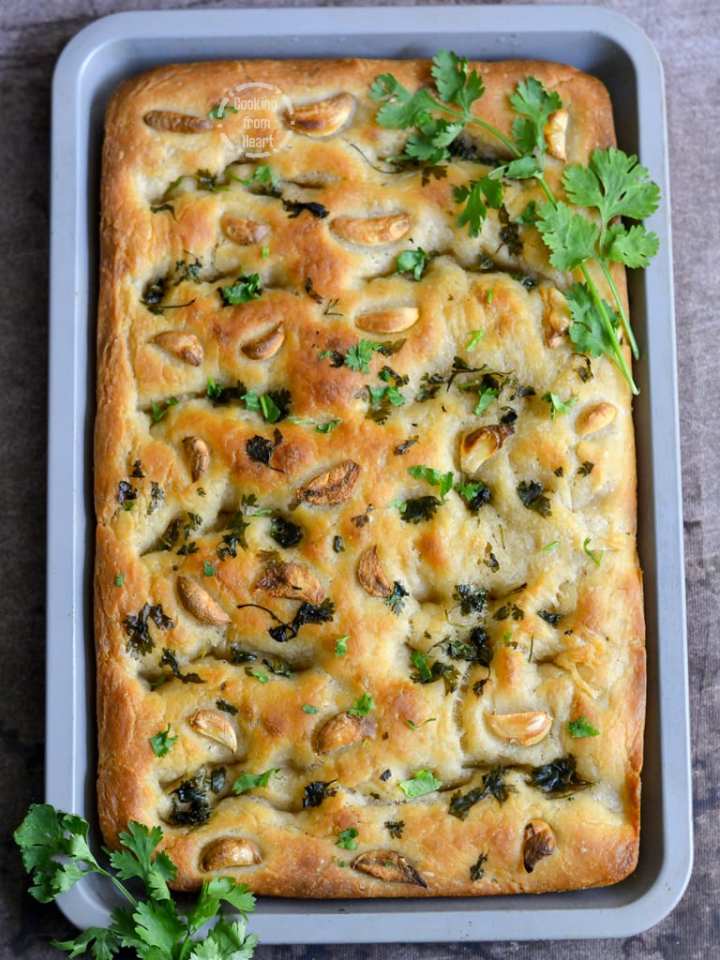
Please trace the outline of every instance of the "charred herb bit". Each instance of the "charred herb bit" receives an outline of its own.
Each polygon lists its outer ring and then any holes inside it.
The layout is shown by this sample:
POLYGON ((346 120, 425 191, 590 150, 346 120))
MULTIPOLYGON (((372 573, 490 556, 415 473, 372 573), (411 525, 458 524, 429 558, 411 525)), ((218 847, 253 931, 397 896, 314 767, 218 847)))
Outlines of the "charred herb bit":
POLYGON ((217 699, 216 702, 216 706, 218 709, 231 715, 236 715, 238 712, 238 708, 231 704, 227 701, 223 699, 217 699))
POLYGON ((477 513, 482 507, 491 502, 492 498, 492 493, 489 487, 483 482, 479 480, 473 482, 463 478, 455 483, 455 489, 467 508, 472 513, 477 513))
POLYGON ((231 644, 229 648, 229 659, 231 663, 238 664, 257 661, 257 654, 243 649, 237 644, 231 644))
POLYGON ((562 618, 562 614, 558 612, 554 612, 547 610, 540 610, 537 614, 539 617, 552 626, 556 626, 562 618))
POLYGON ((590 475, 594 467, 594 463, 590 461, 584 461, 578 469, 577 473, 579 476, 586 477, 590 475))
POLYGON ((579 777, 576 772, 576 758, 571 754, 541 766, 533 768, 528 782, 533 786, 554 797, 564 797, 577 790, 583 789, 590 784, 579 777))
POLYGON ((587 356, 583 356, 581 365, 575 368, 576 373, 581 382, 587 382, 592 379, 594 375, 592 369, 591 357, 587 356))
POLYGON ((392 776, 392 771, 388 768, 383 771, 379 776, 379 779, 384 782, 387 782, 392 776))
POLYGON ((219 793, 224 789, 226 781, 226 769, 223 767, 218 767, 213 769, 210 775, 210 788, 213 793, 219 793))
POLYGON ((316 218, 323 219, 327 217, 330 212, 323 204, 316 202, 305 202, 282 199, 283 209, 287 212, 290 219, 298 218, 302 212, 306 211, 316 218))
POLYGON ((267 466, 274 449, 273 442, 259 435, 256 435, 246 441, 246 451, 249 459, 255 462, 261 463, 267 466))
POLYGON ((400 444, 396 445, 393 449, 394 455, 403 456, 419 439, 419 435, 412 435, 400 444))
POLYGON ((173 549, 179 537, 182 524, 181 518, 177 517, 171 521, 160 539, 158 549, 162 551, 169 551, 173 549))
POLYGON ((211 810, 209 797, 207 780, 205 776, 200 774, 195 777, 182 782, 172 795, 172 809, 168 819, 174 826, 195 826, 203 824, 209 819, 211 810))
POLYGON ((223 386, 219 384, 212 378, 208 378, 206 392, 207 397, 212 401, 213 406, 219 406, 228 404, 233 401, 241 402, 248 391, 245 386, 240 380, 235 386, 223 386))
POLYGON ((489 668, 493 653, 487 631, 481 625, 472 629, 464 641, 458 640, 449 640, 446 648, 447 654, 451 659, 462 660, 469 662, 474 662, 489 668))
POLYGON ((405 823, 402 819, 397 821, 386 821, 384 825, 388 832, 390 837, 394 839, 401 839, 403 834, 405 823))
POLYGON ((399 615, 402 611, 405 599, 409 594, 405 587, 398 581, 394 581, 392 591, 388 597, 386 597, 384 601, 390 608, 395 615, 399 615))
POLYGON ((218 288, 218 292, 221 300, 224 306, 233 306, 243 304, 259 298, 263 292, 263 287, 259 274, 256 273, 248 275, 240 275, 233 284, 218 288))
POLYGON ((165 494, 163 489, 156 481, 151 481, 151 490, 147 508, 147 514, 150 515, 157 509, 165 498, 165 494))
POLYGON ((203 168, 196 171, 194 175, 196 185, 199 190, 205 190, 211 192, 221 192, 227 190, 230 185, 223 181, 223 173, 213 174, 209 169, 203 168))
POLYGON ((499 570, 500 565, 492 549, 491 544, 487 541, 485 548, 483 560, 484 565, 488 567, 491 571, 495 572, 499 570))
POLYGON ((332 785, 337 782, 333 780, 328 782, 322 781, 313 781, 307 784, 304 789, 303 800, 303 809, 318 807, 328 797, 336 796, 337 788, 332 785))
POLYGON ((506 246, 510 254, 514 256, 518 256, 522 255, 523 249, 523 243, 520 234, 520 224, 515 221, 511 221, 509 214, 505 206, 501 205, 498 211, 498 217, 501 227, 499 236, 502 244, 506 246))
POLYGON ((146 476, 143 470, 141 461, 138 459, 136 459, 133 464, 132 470, 130 474, 132 478, 142 479, 146 476))
POLYGON ((489 677, 481 679, 474 683, 472 689, 476 697, 481 697, 483 694, 485 685, 489 682, 489 677))
POLYGON ((262 660, 263 665, 267 667, 271 674, 285 678, 289 678, 293 676, 294 672, 290 666, 283 660, 279 658, 271 658, 267 657, 262 660))
POLYGON ((269 678, 268 675, 258 668, 252 667, 246 667, 245 670, 246 675, 252 677, 262 684, 265 684, 269 682, 269 678))
POLYGON ((474 587, 469 584, 457 584, 453 592, 453 599, 459 602, 461 613, 466 616, 473 614, 481 614, 485 605, 487 597, 487 591, 479 587, 474 587))
POLYGON ((342 537, 338 535, 333 536, 332 548, 335 553, 340 553, 344 552, 345 548, 344 541, 342 537))
POLYGON ((137 499, 138 493, 136 488, 126 480, 121 480, 118 484, 117 499, 118 503, 127 511, 132 510, 134 503, 137 499))
POLYGON ((533 480, 529 481, 521 481, 517 486, 516 491, 521 501, 526 508, 533 511, 545 518, 551 516, 551 507, 549 498, 545 495, 543 485, 537 481, 533 480))
POLYGON ((271 637, 278 642, 286 642, 295 638, 303 625, 310 623, 317 624, 332 621, 335 611, 335 606, 332 600, 325 598, 321 604, 317 605, 304 601, 297 610, 291 622, 287 623, 281 621, 277 626, 269 628, 268 632, 271 637))
POLYGON ((303 538, 304 534, 302 527, 288 520, 279 514, 274 514, 271 520, 270 529, 270 537, 280 546, 287 549, 298 545, 303 538))
POLYGON ((150 207, 151 212, 154 214, 161 212, 170 212, 174 219, 175 217, 175 212, 173 204, 166 202, 167 203, 152 204, 150 207))
POLYGON ((481 852, 478 857, 475 863, 470 867, 469 872, 470 878, 472 882, 476 882, 480 880, 484 877, 484 868, 488 858, 487 854, 481 852))
POLYGON ((164 648, 159 662, 160 666, 169 666, 173 676, 184 684, 201 684, 205 682, 198 674, 193 672, 185 674, 181 672, 175 651, 167 648, 164 648))
POLYGON ((363 513, 350 518, 352 523, 357 529, 361 529, 367 525, 370 521, 370 515, 374 509, 373 503, 368 505, 363 513))
POLYGON ((416 524, 432 519, 441 503, 439 499, 432 495, 427 495, 419 497, 407 499, 400 504, 400 511, 402 519, 407 523, 416 524))
POLYGON ((154 648, 154 642, 149 632, 149 622, 152 621, 159 629, 168 630, 174 628, 175 622, 165 615, 160 604, 155 605, 145 604, 136 615, 129 615, 124 619, 123 623, 128 639, 128 650, 136 655, 149 653, 154 648))
POLYGON ((420 384, 420 388, 415 398, 415 402, 423 402, 435 398, 441 387, 447 383, 447 379, 443 374, 439 373, 430 374, 426 373, 421 377, 420 384))
POLYGON ((518 418, 517 412, 511 407, 502 407, 501 409, 505 411, 500 418, 500 423, 506 426, 513 426, 518 418))
POLYGON ((512 617, 513 620, 518 621, 524 619, 525 613, 516 603, 513 602, 509 604, 505 604, 496 610, 492 618, 497 621, 502 621, 512 617))
POLYGON ((505 784, 504 779, 505 772, 503 767, 495 767, 483 776, 481 786, 473 789, 464 794, 458 791, 452 796, 449 807, 449 813, 459 819, 464 820, 473 806, 487 797, 492 797, 500 804, 505 802, 514 788, 505 784))

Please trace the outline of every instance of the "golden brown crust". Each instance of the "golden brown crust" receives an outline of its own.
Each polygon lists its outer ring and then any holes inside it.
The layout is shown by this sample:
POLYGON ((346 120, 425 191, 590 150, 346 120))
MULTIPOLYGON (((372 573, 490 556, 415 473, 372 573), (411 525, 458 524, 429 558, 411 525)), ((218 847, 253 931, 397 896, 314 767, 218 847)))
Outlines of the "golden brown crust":
MULTIPOLYGON (((524 228, 522 257, 506 251, 494 210, 478 239, 457 227, 451 187, 476 176, 479 166, 459 160, 439 179, 383 172, 407 134, 377 128, 367 91, 375 75, 390 71, 411 89, 429 80, 428 63, 348 60, 204 63, 163 67, 123 84, 108 107, 103 166, 95 491, 97 534, 95 613, 98 670, 99 814, 109 844, 130 819, 162 824, 182 889, 223 870, 264 894, 305 897, 391 897, 541 892, 616 883, 634 869, 637 857, 645 679, 642 587, 635 546, 635 470, 630 398, 617 369, 605 360, 592 360, 592 379, 583 379, 548 290, 569 282, 550 267, 535 231, 524 228), (409 523, 396 502, 437 493, 406 470, 416 464, 460 474, 461 437, 497 422, 509 406, 518 413, 513 432, 467 468, 493 492, 476 514, 452 491, 427 522, 409 523), (268 84, 279 107, 248 107, 270 140, 282 198, 244 184, 258 167, 248 156, 244 107, 208 124, 210 107, 243 97, 239 84, 268 84), (497 402, 475 416, 476 395, 453 388, 418 402, 422 374, 445 374, 457 354, 474 367, 513 372, 497 402), (208 379, 261 394, 288 388, 295 419, 270 424, 235 396, 221 406, 206 397, 208 379), (363 336, 406 341, 391 357, 372 356, 367 373, 333 365, 332 351, 344 353, 363 336), (368 419, 368 390, 385 364, 398 373, 405 404, 368 419), (578 779, 568 798, 543 792, 531 771, 573 754, 578 779), (306 623, 284 637, 258 602, 289 624, 305 599, 333 601, 332 619, 306 623), (249 302, 225 307, 217 289, 253 272, 261 275, 265 292, 249 302), (393 273, 397 253, 419 246, 436 255, 420 282, 393 273), (452 659, 448 647, 482 625, 493 659, 452 659), (513 734, 521 720, 488 722, 488 716, 535 713, 553 717, 543 736, 513 734), (516 486, 541 481, 552 506, 547 518, 522 506, 516 486), (411 800, 398 785, 420 770, 431 771, 443 788, 411 800), (483 611, 465 614, 453 594, 460 583, 488 591, 483 611), (266 784, 234 796, 230 786, 240 773, 272 771, 266 784), (272 538, 270 510, 301 528, 303 539, 272 538), (577 398, 571 413, 551 420, 543 394, 577 398), (527 861, 524 846, 530 822, 552 831, 527 861), (177 739, 164 757, 155 757, 149 739, 168 727, 177 739), (573 739, 567 722, 583 716, 600 736, 573 739), (413 650, 442 665, 426 684, 413 650), (512 273, 533 275, 544 286, 526 289, 512 273), (613 404, 614 418, 590 416, 600 404, 613 404), (408 591, 396 611, 388 584, 408 591), (480 255, 493 256, 495 269, 477 272, 480 255), (370 717, 352 719, 364 694, 370 717), (244 545, 233 512, 244 509, 244 545), (489 789, 497 766, 505 788, 489 789), (485 337, 470 350, 467 341, 480 328, 485 337), (562 614, 557 624, 541 617, 540 611, 562 614), (599 567, 583 548, 603 552, 599 567), (340 420, 328 433, 314 427, 340 420)), ((559 91, 569 115, 564 150, 570 163, 614 142, 611 106, 602 83, 567 66, 519 61, 479 65, 487 87, 478 112, 509 133, 508 92, 529 73, 559 91)), ((505 200, 513 218, 537 192, 529 184, 508 186, 505 200)), ((562 163, 550 157, 547 176, 557 185, 562 163)))

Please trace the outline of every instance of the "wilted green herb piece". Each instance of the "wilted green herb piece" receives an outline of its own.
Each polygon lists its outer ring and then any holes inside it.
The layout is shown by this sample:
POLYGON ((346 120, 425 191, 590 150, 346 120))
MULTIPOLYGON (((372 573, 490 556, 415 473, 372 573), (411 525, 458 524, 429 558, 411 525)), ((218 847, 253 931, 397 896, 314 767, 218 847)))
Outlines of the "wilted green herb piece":
POLYGON ((154 754, 158 757, 164 757, 169 751, 177 740, 178 736, 172 736, 170 732, 170 725, 168 724, 167 728, 163 731, 159 732, 150 738, 150 744, 154 754))
POLYGON ((459 819, 464 820, 473 806, 485 798, 492 796, 500 804, 504 803, 514 788, 505 784, 504 778, 505 772, 502 767, 495 767, 483 776, 481 785, 463 794, 458 791, 452 795, 449 807, 449 813, 459 819))
POLYGON ((582 716, 568 722, 568 731, 573 738, 578 738, 595 737, 599 735, 600 731, 592 725, 586 717, 582 716))
POLYGON ((525 507, 536 512, 541 516, 547 519, 551 514, 551 507, 549 498, 544 493, 544 488, 542 484, 537 481, 522 481, 518 484, 516 489, 518 496, 525 507))
POLYGON ((420 769, 413 774, 412 777, 399 783, 399 787, 408 799, 415 799, 436 791, 442 786, 442 782, 428 769, 420 769))
POLYGON ((586 537, 583 543, 583 550, 596 566, 600 566, 602 558, 603 551, 595 551, 590 548, 591 537, 586 537))
POLYGON ((574 756, 570 755, 532 769, 529 783, 546 793, 558 797, 564 796, 574 791, 589 786, 588 782, 579 778, 576 772, 576 760, 574 756))
POLYGON ((469 351, 475 349, 485 336, 485 330, 481 329, 471 331, 465 346, 465 349, 469 351))
POLYGON ((434 496, 428 495, 409 499, 402 501, 399 507, 402 518, 406 523, 417 524, 432 519, 437 509, 441 504, 440 500, 434 496))

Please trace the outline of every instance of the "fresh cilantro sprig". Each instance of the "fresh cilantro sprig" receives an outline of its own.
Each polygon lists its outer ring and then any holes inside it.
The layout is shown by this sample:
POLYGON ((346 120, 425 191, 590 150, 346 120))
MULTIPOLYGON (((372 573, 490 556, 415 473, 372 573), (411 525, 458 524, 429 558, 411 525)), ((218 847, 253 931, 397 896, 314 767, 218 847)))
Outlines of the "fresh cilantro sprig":
POLYGON ((91 927, 72 939, 52 944, 73 958, 89 954, 97 960, 110 960, 125 948, 142 960, 251 960, 258 939, 247 931, 247 916, 254 908, 254 897, 247 887, 227 877, 218 877, 204 882, 195 904, 180 913, 167 884, 176 877, 176 867, 167 854, 157 849, 163 837, 162 829, 131 822, 126 832, 119 833, 119 849, 109 853, 110 870, 104 869, 91 851, 88 839, 89 825, 83 818, 60 811, 48 804, 34 804, 15 832, 14 839, 20 849, 24 865, 32 880, 31 895, 42 903, 50 902, 88 875, 96 874, 107 878, 128 902, 128 907, 114 909, 109 927, 91 927), (217 916, 223 901, 242 915, 236 920, 220 918, 203 938, 197 938, 198 932, 217 916), (145 899, 138 898, 122 881, 137 880, 145 887, 145 899))

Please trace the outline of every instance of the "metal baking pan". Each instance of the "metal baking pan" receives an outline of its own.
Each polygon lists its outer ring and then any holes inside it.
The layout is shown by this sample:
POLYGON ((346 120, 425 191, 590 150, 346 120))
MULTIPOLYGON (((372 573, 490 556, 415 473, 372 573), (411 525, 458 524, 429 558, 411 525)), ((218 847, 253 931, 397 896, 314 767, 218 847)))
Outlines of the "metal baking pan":
MULTIPOLYGON (((102 18, 81 31, 63 51, 55 71, 53 93, 48 514, 46 795, 49 802, 95 821, 95 742, 91 592, 93 515, 91 497, 99 163, 104 107, 120 80, 161 63, 204 59, 262 57, 429 57, 440 47, 477 59, 531 58, 567 62, 602 78, 613 98, 619 143, 627 152, 637 152, 662 186, 664 203, 649 225, 661 237, 661 251, 648 271, 631 276, 632 317, 644 353, 636 374, 642 392, 635 403, 639 474, 639 548, 645 576, 648 660, 648 696, 640 863, 634 875, 615 887, 573 893, 472 899, 321 901, 261 899, 251 925, 265 943, 332 943, 626 937, 656 924, 673 909, 687 885, 692 863, 691 796, 679 440, 665 108, 662 68, 654 48, 640 29, 618 14, 591 6, 439 6, 431 7, 287 9, 128 13, 102 18)), ((106 923, 113 900, 110 887, 85 882, 60 898, 63 911, 79 927, 106 923)))

